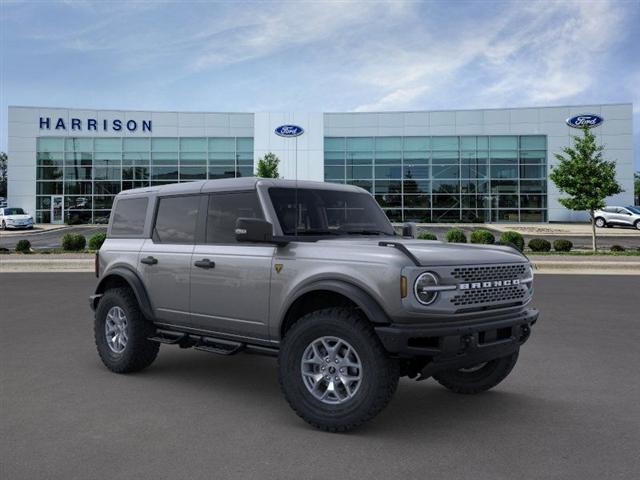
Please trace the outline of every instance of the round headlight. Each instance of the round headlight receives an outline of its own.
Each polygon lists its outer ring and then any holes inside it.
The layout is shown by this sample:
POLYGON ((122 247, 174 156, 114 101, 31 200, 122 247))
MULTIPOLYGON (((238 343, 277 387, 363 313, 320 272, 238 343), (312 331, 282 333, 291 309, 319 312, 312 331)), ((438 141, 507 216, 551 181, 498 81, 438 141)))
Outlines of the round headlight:
POLYGON ((414 294, 419 302, 424 305, 428 305, 434 302, 438 295, 438 291, 432 288, 438 286, 438 280, 436 276, 429 272, 427 272, 420 275, 416 280, 414 286, 414 294))

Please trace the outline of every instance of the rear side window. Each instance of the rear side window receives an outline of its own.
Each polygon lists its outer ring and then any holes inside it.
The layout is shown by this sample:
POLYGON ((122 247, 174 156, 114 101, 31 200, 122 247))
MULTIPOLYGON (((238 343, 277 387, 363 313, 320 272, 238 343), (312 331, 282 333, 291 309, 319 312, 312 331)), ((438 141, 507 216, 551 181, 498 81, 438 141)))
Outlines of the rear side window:
POLYGON ((140 237, 143 233, 148 202, 148 198, 142 198, 122 199, 117 201, 113 216, 113 220, 110 234, 114 236, 129 237, 140 237))
POLYGON ((153 233, 153 241, 160 243, 193 244, 195 239, 196 226, 200 196, 198 195, 188 195, 190 196, 167 197, 159 200, 155 226, 153 233))
POLYGON ((260 204, 255 191, 249 192, 241 192, 214 194, 209 196, 206 235, 206 243, 236 243, 235 232, 236 221, 239 217, 250 218, 264 218, 260 204))

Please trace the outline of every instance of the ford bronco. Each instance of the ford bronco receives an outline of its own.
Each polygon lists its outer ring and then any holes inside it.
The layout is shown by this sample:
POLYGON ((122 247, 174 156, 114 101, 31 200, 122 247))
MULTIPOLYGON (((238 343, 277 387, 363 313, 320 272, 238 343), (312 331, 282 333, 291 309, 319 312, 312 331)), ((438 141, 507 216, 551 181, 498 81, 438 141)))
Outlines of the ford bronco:
POLYGON ((227 355, 246 352, 277 356, 279 381, 286 400, 297 414, 313 426, 330 431, 346 431, 376 416, 389 402, 402 375, 421 380, 432 378, 455 393, 475 394, 496 386, 510 373, 539 313, 529 306, 533 291, 533 270, 527 258, 513 247, 457 244, 414 239, 415 225, 407 224, 399 235, 369 192, 354 186, 278 179, 238 178, 183 183, 123 191, 116 197, 106 239, 96 258, 97 287, 89 302, 95 313, 95 343, 104 365, 116 373, 136 372, 152 364, 162 343, 227 355))

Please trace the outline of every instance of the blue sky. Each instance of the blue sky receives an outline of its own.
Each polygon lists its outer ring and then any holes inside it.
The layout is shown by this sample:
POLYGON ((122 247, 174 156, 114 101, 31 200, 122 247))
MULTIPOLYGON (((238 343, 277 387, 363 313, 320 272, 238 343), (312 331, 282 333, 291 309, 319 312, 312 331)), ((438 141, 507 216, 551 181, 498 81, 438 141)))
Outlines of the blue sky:
POLYGON ((6 111, 8 105, 31 105, 128 109, 216 111, 253 111, 276 110, 342 111, 436 109, 558 105, 589 103, 634 102, 635 164, 640 167, 640 1, 477 1, 473 2, 361 1, 270 2, 22 1, 0 0, 1 25, 0 150, 6 150, 6 111))

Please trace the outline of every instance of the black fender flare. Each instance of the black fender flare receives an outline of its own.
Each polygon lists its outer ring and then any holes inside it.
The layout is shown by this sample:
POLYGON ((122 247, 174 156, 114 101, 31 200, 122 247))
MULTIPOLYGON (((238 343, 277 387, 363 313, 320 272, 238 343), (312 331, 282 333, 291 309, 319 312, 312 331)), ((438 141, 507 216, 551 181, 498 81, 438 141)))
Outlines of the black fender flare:
MULTIPOLYGON (((133 291, 143 315, 150 320, 154 319, 153 309, 149 297, 142 281, 136 272, 127 266, 119 265, 108 270, 98 284, 95 291, 96 296, 103 295, 109 280, 115 278, 119 278, 125 281, 133 291)), ((94 310, 97 305, 99 297, 97 297, 94 306, 94 310)))
POLYGON ((344 280, 330 279, 311 282, 296 290, 292 300, 286 305, 280 319, 280 329, 286 320, 291 307, 304 295, 314 291, 329 291, 340 294, 354 302, 357 306, 372 323, 381 324, 391 324, 390 318, 377 301, 368 293, 360 287, 344 280))

